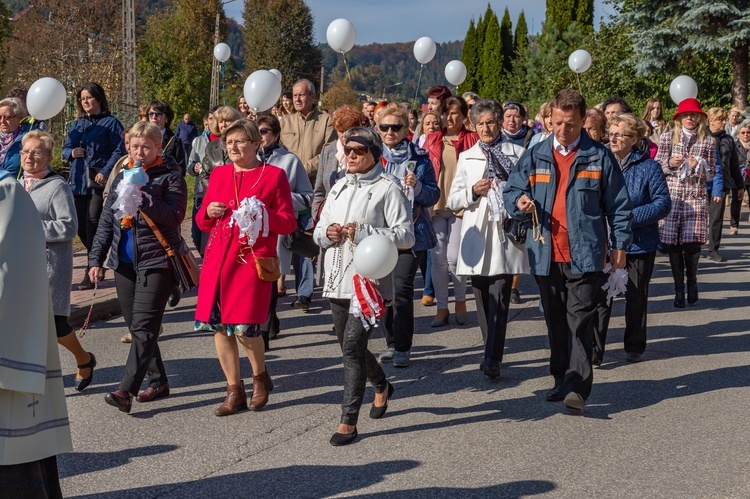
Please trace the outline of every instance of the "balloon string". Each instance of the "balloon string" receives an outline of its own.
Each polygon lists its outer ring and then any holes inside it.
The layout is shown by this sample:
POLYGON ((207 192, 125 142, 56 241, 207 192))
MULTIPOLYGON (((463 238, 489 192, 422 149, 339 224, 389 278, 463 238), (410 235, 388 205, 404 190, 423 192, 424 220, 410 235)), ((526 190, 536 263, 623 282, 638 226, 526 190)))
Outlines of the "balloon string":
POLYGON ((579 91, 582 95, 582 91, 581 84, 579 74, 580 73, 576 72, 576 77, 579 89, 579 91))
POLYGON ((352 81, 351 77, 344 52, 342 50, 341 54, 345 65, 347 76, 350 83, 352 81))
POLYGON ((422 73, 423 75, 424 64, 421 64, 417 87, 416 88, 415 97, 414 101, 417 102, 418 100, 418 95, 421 83, 422 73))

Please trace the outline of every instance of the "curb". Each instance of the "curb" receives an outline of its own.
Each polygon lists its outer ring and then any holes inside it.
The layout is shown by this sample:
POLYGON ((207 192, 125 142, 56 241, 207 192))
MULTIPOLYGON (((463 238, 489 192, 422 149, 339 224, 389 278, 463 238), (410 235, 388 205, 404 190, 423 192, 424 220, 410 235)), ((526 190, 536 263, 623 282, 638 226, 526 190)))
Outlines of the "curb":
MULTIPOLYGON (((91 315, 90 324, 121 313, 121 308, 116 293, 101 298, 94 301, 93 308, 91 315)), ((83 306, 72 304, 70 314, 68 318, 68 323, 75 328, 80 328, 86 320, 91 305, 83 306)))

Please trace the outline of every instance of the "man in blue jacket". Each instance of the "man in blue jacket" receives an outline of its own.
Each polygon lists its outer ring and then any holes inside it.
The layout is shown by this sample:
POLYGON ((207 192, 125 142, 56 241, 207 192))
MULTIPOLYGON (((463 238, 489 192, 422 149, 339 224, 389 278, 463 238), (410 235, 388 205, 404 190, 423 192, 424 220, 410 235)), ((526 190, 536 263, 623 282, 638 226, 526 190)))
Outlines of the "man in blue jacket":
POLYGON ((511 217, 518 218, 537 211, 540 231, 529 231, 527 246, 531 268, 539 286, 551 350, 550 371, 554 378, 554 387, 545 395, 548 401, 564 401, 569 412, 579 415, 592 388, 592 358, 597 293, 602 284, 602 270, 608 260, 614 269, 624 268, 626 261, 625 251, 631 239, 632 208, 623 175, 611 151, 589 137, 583 129, 586 107, 585 99, 575 90, 567 89, 558 93, 552 103, 553 139, 540 142, 524 154, 511 174, 504 191, 505 206, 511 217))

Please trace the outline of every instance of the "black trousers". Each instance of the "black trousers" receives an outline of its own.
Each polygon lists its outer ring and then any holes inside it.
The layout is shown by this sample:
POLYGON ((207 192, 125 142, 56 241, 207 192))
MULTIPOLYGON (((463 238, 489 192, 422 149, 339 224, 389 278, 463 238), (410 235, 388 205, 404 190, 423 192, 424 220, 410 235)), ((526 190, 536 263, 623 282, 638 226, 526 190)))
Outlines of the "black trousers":
MULTIPOLYGON (((709 197, 708 213, 709 217, 708 224, 708 251, 718 251, 721 241, 723 225, 726 203, 726 199, 729 192, 728 190, 724 190, 720 201, 716 201, 711 197, 709 197)), ((739 218, 739 214, 737 214, 737 222, 739 218)), ((737 225, 732 225, 736 227, 737 225)))
POLYGON ((383 322, 384 332, 388 347, 393 347, 398 352, 406 352, 411 350, 414 331, 414 282, 420 259, 425 255, 426 251, 413 252, 409 250, 399 252, 397 263, 393 272, 395 291, 394 300, 392 306, 387 307, 383 322))
POLYGON ((365 328, 359 318, 354 316, 349 313, 350 300, 331 299, 331 311, 337 337, 342 351, 344 374, 344 389, 342 407, 341 424, 356 425, 360 409, 362 404, 367 380, 373 385, 377 393, 382 393, 387 387, 387 382, 385 374, 380 365, 367 347, 370 332, 372 328, 365 328))
POLYGON ((535 276, 540 289, 540 294, 547 326, 551 353, 550 358, 550 371, 556 382, 562 384, 562 393, 576 392, 586 400, 591 392, 593 373, 591 362, 594 342, 594 323, 596 319, 598 290, 602 284, 602 272, 594 272, 573 275, 570 263, 560 263, 552 262, 548 276, 535 276))
POLYGON ((155 388, 167 383, 167 377, 157 342, 166 305, 175 283, 174 275, 171 269, 148 270, 143 274, 136 274, 132 264, 121 263, 115 271, 115 284, 124 319, 132 336, 132 341, 125 367, 125 372, 120 388, 136 396, 144 378, 148 373, 148 385, 155 388))
POLYGON ((89 189, 89 194, 83 195, 74 195, 74 201, 78 224, 78 235, 88 252, 92 246, 98 223, 103 207, 103 190, 93 190, 89 189))
POLYGON ((21 464, 0 466, 0 497, 6 498, 29 499, 55 499, 63 497, 61 490, 56 455, 40 460, 21 464))
POLYGON ((744 191, 741 189, 736 189, 732 188, 728 191, 731 196, 730 207, 730 227, 739 227, 739 222, 741 210, 741 205, 744 195, 744 191))
MULTIPOLYGON (((625 319, 624 346, 625 352, 641 354, 645 351, 647 340, 647 316, 649 284, 653 273, 655 261, 655 252, 643 254, 628 254, 626 258, 626 270, 628 274, 628 280, 625 295, 625 319)), ((606 298, 606 292, 601 290, 597 312, 595 343, 595 353, 599 359, 603 359, 606 343, 606 339, 611 313, 611 307, 606 298)), ((604 280, 609 277, 605 273, 604 280)))
POLYGON ((484 358, 502 361, 507 328, 510 298, 513 275, 505 274, 493 276, 472 276, 471 281, 476 302, 478 320, 485 346, 484 358))

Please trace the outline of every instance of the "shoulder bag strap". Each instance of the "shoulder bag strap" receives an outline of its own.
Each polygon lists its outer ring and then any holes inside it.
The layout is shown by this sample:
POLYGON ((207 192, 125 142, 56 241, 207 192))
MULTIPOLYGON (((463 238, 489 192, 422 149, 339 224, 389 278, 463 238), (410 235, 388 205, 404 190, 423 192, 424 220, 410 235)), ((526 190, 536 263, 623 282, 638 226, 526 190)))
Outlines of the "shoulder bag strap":
POLYGON ((158 227, 153 221, 153 220, 140 210, 139 211, 140 214, 147 223, 152 230, 159 241, 164 248, 166 252, 169 257, 174 257, 175 253, 170 244, 166 240, 158 227))

